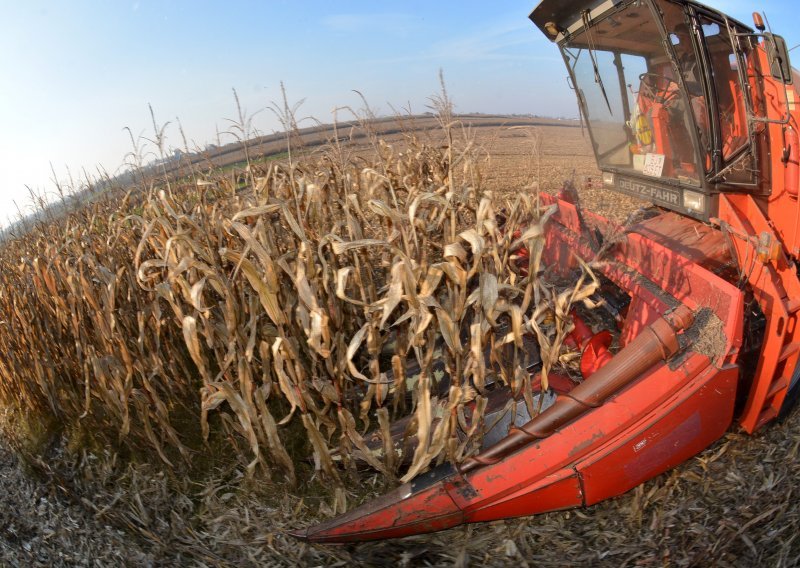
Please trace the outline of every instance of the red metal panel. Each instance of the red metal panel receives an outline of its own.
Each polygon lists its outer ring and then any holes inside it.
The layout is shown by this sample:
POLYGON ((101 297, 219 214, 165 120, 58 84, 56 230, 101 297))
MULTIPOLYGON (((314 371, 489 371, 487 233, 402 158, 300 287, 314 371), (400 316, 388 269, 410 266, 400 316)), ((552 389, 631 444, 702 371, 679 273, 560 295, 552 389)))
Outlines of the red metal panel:
POLYGON ((645 481, 679 464, 701 451, 722 435, 731 423, 739 367, 731 366, 719 371, 710 366, 694 380, 689 387, 680 391, 675 399, 667 401, 652 414, 599 450, 576 467, 582 476, 585 502, 589 505, 623 493, 645 481))
POLYGON ((476 522, 530 515, 545 512, 575 507, 583 505, 583 499, 580 482, 574 468, 565 468, 535 484, 524 488, 500 500, 482 507, 470 513, 467 517, 467 522, 476 522))
POLYGON ((750 434, 777 416, 786 394, 790 379, 798 363, 799 352, 794 345, 798 332, 797 326, 800 292, 800 284, 795 265, 789 261, 782 250, 778 250, 777 258, 758 260, 758 242, 762 236, 775 243, 775 237, 772 231, 772 222, 764 216, 755 200, 750 195, 721 195, 719 201, 719 217, 732 227, 732 240, 739 262, 767 319, 767 323, 762 350, 749 396, 740 420, 742 427, 750 434))
MULTIPOLYGON (((709 359, 703 355, 691 354, 674 370, 663 364, 655 366, 653 370, 614 398, 545 439, 534 442, 494 465, 476 470, 465 476, 475 494, 470 495, 462 491, 454 491, 449 494, 455 503, 468 514, 504 499, 541 487, 541 483, 558 481, 558 472, 571 466, 590 452, 606 444, 627 430, 685 386, 689 380, 709 366, 709 359)), ((521 508, 516 515, 530 514, 541 510, 525 510, 521 508)), ((566 485, 562 488, 571 495, 573 491, 566 485)))
POLYGON ((461 510, 455 506, 443 484, 436 484, 412 494, 410 484, 406 484, 375 501, 310 529, 308 534, 296 535, 319 542, 347 542, 394 538, 446 529, 464 522, 464 516, 461 510))

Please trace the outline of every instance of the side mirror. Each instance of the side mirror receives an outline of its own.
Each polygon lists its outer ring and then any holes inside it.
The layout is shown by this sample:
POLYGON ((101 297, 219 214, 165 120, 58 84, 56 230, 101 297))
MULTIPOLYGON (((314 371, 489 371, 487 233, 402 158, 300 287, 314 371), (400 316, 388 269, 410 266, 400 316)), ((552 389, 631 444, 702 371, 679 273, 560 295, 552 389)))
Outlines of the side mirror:
POLYGON ((774 78, 782 81, 786 84, 791 84, 793 80, 792 68, 790 63, 789 52, 787 45, 783 37, 769 33, 764 33, 765 45, 771 73, 774 78))

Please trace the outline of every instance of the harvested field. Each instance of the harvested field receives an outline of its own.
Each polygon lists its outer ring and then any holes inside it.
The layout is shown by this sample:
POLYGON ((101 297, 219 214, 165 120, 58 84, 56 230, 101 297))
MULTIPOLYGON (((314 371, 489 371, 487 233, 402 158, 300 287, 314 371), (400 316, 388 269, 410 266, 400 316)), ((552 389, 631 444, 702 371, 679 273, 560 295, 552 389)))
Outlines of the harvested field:
MULTIPOLYGON (((336 547, 302 545, 285 534, 287 530, 325 519, 382 491, 403 473, 390 458, 370 464, 384 475, 360 471, 347 458, 360 450, 363 407, 383 407, 381 343, 391 342, 376 319, 395 317, 390 309, 372 313, 361 308, 399 285, 450 309, 473 290, 453 282, 435 297, 430 289, 459 271, 437 263, 437 245, 454 238, 489 210, 514 208, 509 223, 530 224, 540 214, 525 198, 535 181, 543 191, 555 192, 564 180, 598 176, 587 142, 576 125, 477 126, 450 147, 469 153, 468 166, 448 176, 453 159, 441 131, 388 134, 378 146, 383 158, 353 170, 341 150, 362 160, 374 154, 375 145, 359 140, 343 148, 307 148, 299 167, 251 168, 242 178, 197 174, 201 182, 130 195, 121 201, 111 199, 18 241, 4 253, 3 326, 14 320, 14 334, 0 330, 0 347, 16 355, 0 367, 3 399, 29 411, 26 417, 11 416, 5 428, 14 447, 26 460, 32 477, 26 477, 14 459, 0 460, 7 484, 5 508, 22 511, 23 519, 5 520, 0 537, 5 561, 12 564, 72 564, 85 559, 59 557, 66 546, 114 564, 121 534, 132 540, 126 560, 132 564, 277 565, 588 565, 633 566, 653 565, 792 566, 800 559, 800 513, 794 485, 800 474, 800 413, 752 438, 733 431, 695 459, 617 499, 586 509, 473 526, 403 540, 336 547), (424 260, 414 282, 428 285, 428 296, 394 271, 397 259, 367 252, 352 243, 369 239, 401 243, 424 260), (324 186, 316 176, 327 158, 331 180, 361 180, 360 203, 338 210, 352 185, 324 186), (53 430, 35 445, 27 434, 37 416, 70 426, 53 430), (44 494, 55 496, 41 514, 14 504, 44 494), (367 381, 357 389, 341 372, 351 364, 367 381), (405 175, 407 191, 394 206, 390 188, 405 175), (283 321, 280 309, 295 305, 306 320, 283 321), (416 196, 430 202, 414 209, 423 223, 406 223, 416 196), (24 350, 47 352, 47 366, 26 359, 24 350), (456 185, 450 206, 440 204, 448 184, 456 185), (332 448, 347 460, 343 469, 331 461, 332 448), (337 410, 335 403, 349 398, 362 404, 337 410), (325 365, 326 353, 339 353, 336 365, 325 365), (326 324, 320 305, 330 309, 332 323, 326 324), (323 279, 325 262, 338 269, 323 279), (73 532, 63 516, 77 518, 73 532), (18 526, 28 527, 20 540, 18 526)), ((581 190, 585 206, 620 221, 642 204, 591 186, 581 190)), ((419 470, 441 456, 458 460, 470 448, 452 448, 430 431, 429 445, 413 457, 419 470)), ((471 233, 453 255, 470 271, 482 259, 471 233)), ((428 327, 453 338, 451 310, 434 309, 428 327)), ((473 368, 447 340, 441 349, 454 369, 473 368)), ((482 269, 487 279, 511 285, 506 265, 482 269)), ((502 257, 510 244, 486 234, 487 248, 502 257)), ((481 305, 458 317, 481 317, 481 305)), ((430 395, 419 386, 415 401, 430 395)), ((413 410, 393 408, 393 416, 413 410)))
MULTIPOLYGON (((462 123, 474 132, 475 144, 481 149, 483 180, 483 188, 507 197, 539 180, 542 191, 557 194, 565 180, 573 180, 581 192, 581 199, 585 208, 622 223, 629 214, 648 203, 603 188, 590 143, 588 131, 582 129, 577 121, 510 117, 504 121, 499 117, 484 121, 476 121, 466 116, 462 123)), ((443 143, 439 130, 419 128, 417 136, 436 145, 443 143)), ((401 149, 405 142, 403 133, 393 133, 381 138, 401 149)), ((357 140, 354 146, 357 152, 368 152, 370 148, 357 140)), ((424 120, 422 124, 432 126, 424 120)))

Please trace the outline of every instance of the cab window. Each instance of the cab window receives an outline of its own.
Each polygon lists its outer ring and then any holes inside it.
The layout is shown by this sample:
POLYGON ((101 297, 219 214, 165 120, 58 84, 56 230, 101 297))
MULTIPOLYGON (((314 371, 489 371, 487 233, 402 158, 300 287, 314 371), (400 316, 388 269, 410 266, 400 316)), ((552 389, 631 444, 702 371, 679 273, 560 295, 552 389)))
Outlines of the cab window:
POLYGON ((710 63, 716 93, 721 139, 721 149, 723 161, 728 161, 738 153, 749 142, 744 96, 741 88, 736 57, 732 49, 730 37, 727 30, 724 26, 705 17, 701 16, 699 20, 710 63))
POLYGON ((706 172, 710 172, 712 168, 712 140, 711 123, 707 101, 704 91, 702 74, 699 64, 692 31, 686 14, 683 8, 670 2, 663 2, 659 5, 663 17, 669 40, 685 85, 703 159, 703 165, 706 172))

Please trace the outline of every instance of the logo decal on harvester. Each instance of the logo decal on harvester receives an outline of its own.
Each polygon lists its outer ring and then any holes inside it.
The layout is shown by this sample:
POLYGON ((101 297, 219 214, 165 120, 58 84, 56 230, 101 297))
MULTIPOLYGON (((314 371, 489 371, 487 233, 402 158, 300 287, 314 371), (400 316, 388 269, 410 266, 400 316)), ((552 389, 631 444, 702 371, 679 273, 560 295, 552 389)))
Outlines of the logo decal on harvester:
POLYGON ((680 191, 674 189, 662 187, 634 180, 622 178, 618 178, 617 186, 621 191, 667 206, 681 206, 681 195, 680 191))

